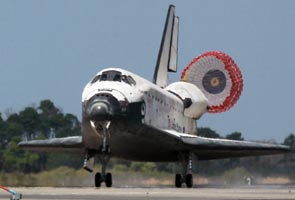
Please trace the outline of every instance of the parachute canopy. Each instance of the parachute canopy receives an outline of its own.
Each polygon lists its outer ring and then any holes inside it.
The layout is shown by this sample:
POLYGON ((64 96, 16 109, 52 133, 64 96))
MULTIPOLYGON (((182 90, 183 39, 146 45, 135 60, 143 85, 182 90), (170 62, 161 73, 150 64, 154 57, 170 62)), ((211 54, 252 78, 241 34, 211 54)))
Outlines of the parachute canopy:
POLYGON ((236 103, 240 96, 243 88, 243 81, 241 72, 236 64, 232 58, 226 54, 222 52, 218 51, 211 51, 203 54, 193 59, 183 71, 181 77, 181 81, 189 82, 195 85, 204 93, 208 100, 209 105, 208 108, 208 112, 213 113, 217 113, 224 112, 228 110, 236 103))

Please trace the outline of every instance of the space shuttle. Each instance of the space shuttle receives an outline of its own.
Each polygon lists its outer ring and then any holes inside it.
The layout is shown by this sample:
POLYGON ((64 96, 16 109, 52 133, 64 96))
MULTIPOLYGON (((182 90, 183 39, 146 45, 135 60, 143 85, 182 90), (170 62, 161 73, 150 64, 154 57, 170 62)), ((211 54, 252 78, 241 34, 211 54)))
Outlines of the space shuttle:
POLYGON ((193 59, 184 69, 178 82, 169 83, 168 75, 177 71, 178 41, 179 19, 175 14, 175 5, 170 5, 168 11, 153 78, 152 82, 136 74, 123 69, 114 67, 101 70, 86 85, 82 94, 82 136, 67 137, 42 140, 23 141, 19 143, 20 147, 36 151, 62 152, 77 153, 85 158, 82 164, 87 171, 92 172, 95 164, 95 157, 101 163, 102 169, 95 174, 94 182, 96 187, 100 187, 103 182, 107 187, 111 187, 113 183, 111 173, 107 171, 107 164, 111 158, 117 158, 135 161, 152 162, 181 162, 182 169, 175 177, 175 188, 184 185, 189 188, 193 186, 193 174, 199 161, 217 159, 276 154, 287 152, 289 148, 283 145, 245 141, 206 138, 198 136, 196 122, 206 113, 217 114, 228 110, 233 107, 240 97, 243 86, 242 74, 234 60, 228 55, 220 51, 207 52, 193 59))

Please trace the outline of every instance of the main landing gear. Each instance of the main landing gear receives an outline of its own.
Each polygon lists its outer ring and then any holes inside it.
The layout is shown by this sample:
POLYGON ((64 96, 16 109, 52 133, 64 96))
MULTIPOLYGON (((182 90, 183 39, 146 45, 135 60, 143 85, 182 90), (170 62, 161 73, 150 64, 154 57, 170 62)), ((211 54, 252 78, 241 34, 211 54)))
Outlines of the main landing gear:
POLYGON ((182 173, 180 174, 176 174, 175 179, 175 187, 180 188, 184 182, 186 184, 187 188, 192 188, 193 184, 193 177, 192 173, 187 173, 193 171, 193 167, 194 159, 196 159, 192 153, 188 154, 180 153, 179 155, 179 159, 181 163, 182 167, 182 173))
POLYGON ((186 184, 187 188, 192 188, 193 184, 193 178, 192 174, 180 175, 182 174, 176 174, 175 179, 175 187, 180 188, 184 182, 186 184))

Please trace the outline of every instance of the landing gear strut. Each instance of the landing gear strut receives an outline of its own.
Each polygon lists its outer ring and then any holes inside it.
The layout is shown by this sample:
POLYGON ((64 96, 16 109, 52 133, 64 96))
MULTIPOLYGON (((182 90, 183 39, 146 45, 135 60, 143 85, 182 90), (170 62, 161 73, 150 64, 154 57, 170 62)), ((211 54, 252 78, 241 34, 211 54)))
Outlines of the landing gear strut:
POLYGON ((103 139, 102 145, 100 147, 99 151, 95 150, 87 150, 84 162, 84 169, 90 172, 92 172, 94 167, 94 159, 96 154, 98 154, 98 159, 100 162, 102 166, 101 173, 99 172, 95 174, 95 187, 101 187, 101 183, 105 182, 107 188, 108 187, 112 187, 112 174, 110 173, 106 173, 106 168, 111 156, 110 155, 110 148, 108 144, 108 140, 110 136, 109 131, 110 121, 106 121, 95 125, 96 130, 95 130, 98 135, 103 139))
POLYGON ((175 179, 175 187, 180 188, 184 182, 186 184, 187 188, 192 188, 193 184, 193 176, 191 172, 193 171, 193 160, 195 159, 193 154, 192 153, 188 154, 180 153, 179 156, 180 162, 181 160, 182 170, 182 174, 176 174, 175 179))
POLYGON ((105 182, 107 188, 108 187, 112 187, 112 174, 110 173, 106 173, 106 168, 108 163, 110 159, 110 148, 107 142, 107 141, 110 136, 109 131, 110 121, 107 121, 102 123, 101 126, 103 130, 102 129, 103 142, 100 148, 100 152, 101 152, 98 157, 99 160, 102 166, 101 174, 100 172, 96 173, 95 178, 95 185, 96 187, 100 187, 102 182, 105 182))

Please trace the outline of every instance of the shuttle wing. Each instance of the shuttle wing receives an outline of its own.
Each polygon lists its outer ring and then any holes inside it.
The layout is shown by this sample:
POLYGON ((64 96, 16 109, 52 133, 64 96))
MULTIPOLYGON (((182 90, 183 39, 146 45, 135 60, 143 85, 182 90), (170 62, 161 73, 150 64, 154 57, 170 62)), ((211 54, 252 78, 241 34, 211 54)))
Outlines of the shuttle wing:
POLYGON ((56 138, 43 140, 39 140, 23 141, 18 144, 19 147, 25 148, 33 151, 48 152, 61 152, 61 151, 65 152, 69 152, 76 153, 83 152, 84 150, 81 136, 72 136, 74 137, 56 138))
POLYGON ((205 160, 220 159, 238 157, 254 156, 263 155, 277 154, 290 151, 288 146, 276 144, 257 142, 244 141, 240 141, 224 139, 218 139, 206 138, 198 136, 181 133, 177 132, 173 130, 162 130, 169 136, 173 139, 177 138, 178 143, 176 144, 181 151, 185 151, 192 152, 197 156, 199 160, 205 160))

